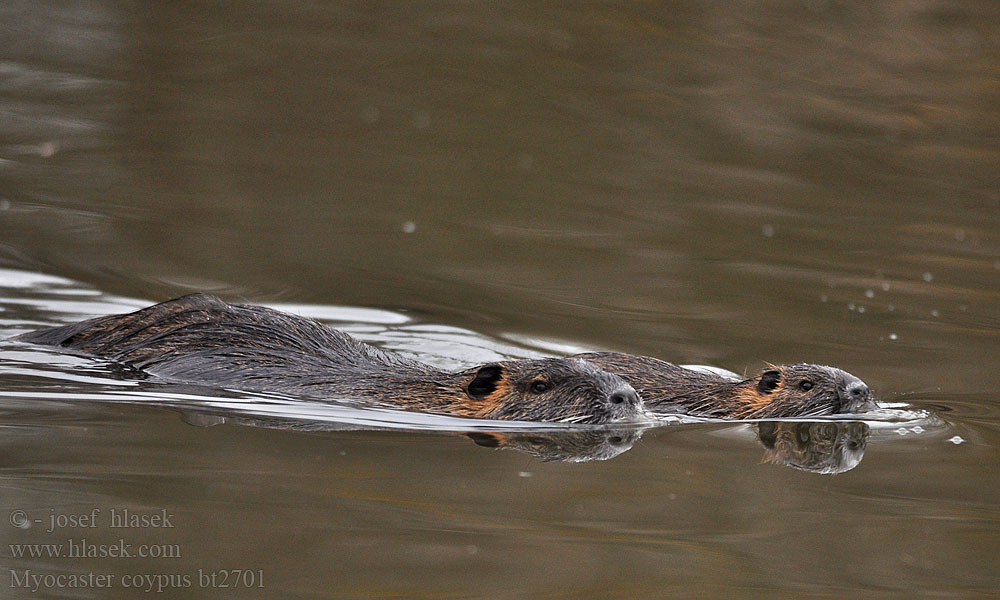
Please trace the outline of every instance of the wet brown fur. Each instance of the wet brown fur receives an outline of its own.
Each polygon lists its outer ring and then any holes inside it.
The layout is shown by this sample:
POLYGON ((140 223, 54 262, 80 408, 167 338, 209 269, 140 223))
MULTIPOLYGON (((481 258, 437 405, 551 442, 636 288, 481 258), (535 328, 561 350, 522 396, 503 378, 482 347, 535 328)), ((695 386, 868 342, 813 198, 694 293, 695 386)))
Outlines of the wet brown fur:
POLYGON ((229 304, 206 294, 195 294, 155 305, 130 314, 101 317, 70 325, 28 333, 19 337, 24 341, 58 346, 105 358, 168 381, 204 384, 253 391, 266 391, 330 399, 357 399, 374 405, 487 419, 597 423, 640 420, 645 415, 635 391, 617 376, 609 374, 580 359, 558 358, 499 362, 457 372, 447 372, 358 341, 349 335, 307 319, 258 306, 229 304), (544 380, 550 389, 539 391, 532 385, 544 380))
POLYGON ((816 416, 843 413, 860 413, 873 407, 871 395, 865 384, 852 375, 836 368, 807 364, 768 366, 756 376, 740 380, 734 380, 714 374, 681 367, 655 358, 611 352, 576 355, 605 370, 619 375, 639 392, 649 410, 655 414, 679 414, 732 419, 754 419, 816 416))

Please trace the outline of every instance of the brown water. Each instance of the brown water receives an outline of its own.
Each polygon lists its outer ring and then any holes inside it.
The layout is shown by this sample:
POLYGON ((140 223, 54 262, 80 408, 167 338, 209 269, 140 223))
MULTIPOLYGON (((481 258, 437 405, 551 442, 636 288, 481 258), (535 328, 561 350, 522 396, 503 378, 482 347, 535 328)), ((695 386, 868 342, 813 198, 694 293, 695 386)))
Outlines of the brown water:
POLYGON ((867 422, 777 425, 675 422, 644 430, 576 433, 513 427, 503 451, 485 447, 495 426, 118 378, 105 363, 0 341, 0 597, 383 598, 833 598, 994 597, 1000 587, 1000 35, 1000 5, 993 2, 928 1, 518 5, 466 3, 10 2, 0 10, 0 339, 39 326, 128 310, 197 289, 296 311, 435 364, 453 367, 500 358, 607 348, 750 372, 767 361, 832 363, 865 379, 883 403, 867 422), (92 557, 30 556, 29 544, 55 544, 92 557), (167 556, 120 558, 121 546, 167 556))

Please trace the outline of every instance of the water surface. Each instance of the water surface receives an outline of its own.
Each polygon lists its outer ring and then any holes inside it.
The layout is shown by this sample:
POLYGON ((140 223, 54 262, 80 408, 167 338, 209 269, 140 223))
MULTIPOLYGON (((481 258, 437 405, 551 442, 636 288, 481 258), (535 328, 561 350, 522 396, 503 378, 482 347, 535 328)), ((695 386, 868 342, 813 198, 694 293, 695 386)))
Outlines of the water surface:
POLYGON ((122 378, 107 363, 0 341, 0 518, 0 596, 113 598, 142 596, 123 582, 162 586, 169 597, 792 598, 990 597, 1000 586, 995 564, 1000 554, 1000 370, 1000 163, 999 12, 995 3, 881 1, 857 6, 832 2, 538 7, 517 5, 353 3, 140 3, 82 0, 68 3, 5 2, 0 80, 0 339, 37 327, 128 310, 196 290, 292 310, 446 369, 507 357, 612 349, 753 373, 767 361, 829 363, 863 378, 884 406, 866 422, 768 425, 686 422, 580 438, 424 417, 122 378), (15 557, 11 544, 60 544, 90 543, 177 546, 179 558, 15 557), (43 576, 107 574, 115 587, 50 585, 33 592, 10 572, 43 576), (840 463, 782 461, 768 444, 802 452, 805 439, 830 448, 840 463), (172 515, 171 527, 109 527, 124 512, 172 515), (255 588, 221 587, 220 568, 250 571, 255 588), (93 514, 98 527, 48 527, 48 520, 93 514), (583 446, 595 460, 564 460, 583 446))

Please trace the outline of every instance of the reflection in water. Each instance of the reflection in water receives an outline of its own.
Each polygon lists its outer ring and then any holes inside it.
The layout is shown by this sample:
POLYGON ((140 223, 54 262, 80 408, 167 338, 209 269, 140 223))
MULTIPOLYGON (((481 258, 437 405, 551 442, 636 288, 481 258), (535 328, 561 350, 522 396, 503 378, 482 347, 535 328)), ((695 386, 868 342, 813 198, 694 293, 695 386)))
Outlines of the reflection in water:
POLYGON ((476 444, 486 447, 512 449, 527 453, 544 461, 579 462, 607 460, 631 449, 633 445, 641 436, 643 430, 636 428, 604 428, 570 431, 528 432, 471 432, 467 434, 476 444))
MULTIPOLYGON (((862 460, 870 432, 869 426, 862 422, 821 421, 813 422, 782 422, 764 421, 756 425, 759 441, 765 447, 764 462, 778 464, 801 470, 823 474, 841 473, 855 468, 862 460)), ((581 429, 479 430, 463 432, 479 446, 520 451, 547 462, 584 462, 610 460, 631 449, 647 428, 640 426, 604 426, 581 429)), ((386 429, 395 429, 390 427, 366 427, 351 423, 309 420, 300 418, 244 416, 226 410, 182 409, 183 420, 194 426, 211 426, 225 424, 311 432, 386 429)))
MULTIPOLYGON (((521 451, 547 462, 580 462, 608 460, 630 449, 640 438, 644 429, 640 426, 603 426, 583 429, 540 429, 495 431, 478 429, 474 431, 462 432, 480 446, 521 451)), ((204 427, 224 424, 310 432, 389 429, 402 429, 387 427, 366 427, 350 423, 306 420, 298 418, 245 416, 218 410, 204 410, 182 409, 183 420, 189 424, 204 427)), ((455 430, 439 430, 454 434, 455 430)))
POLYGON ((757 425, 758 439, 767 449, 764 456, 765 462, 779 464, 806 471, 824 474, 842 473, 852 469, 862 460, 870 432, 869 426, 862 422, 825 422, 762 422, 757 425))

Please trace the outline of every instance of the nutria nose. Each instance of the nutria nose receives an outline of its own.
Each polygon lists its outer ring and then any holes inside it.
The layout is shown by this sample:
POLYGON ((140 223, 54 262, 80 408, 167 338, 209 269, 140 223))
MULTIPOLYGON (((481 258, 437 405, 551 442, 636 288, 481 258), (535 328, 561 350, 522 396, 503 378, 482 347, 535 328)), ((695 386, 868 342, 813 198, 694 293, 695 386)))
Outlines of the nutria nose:
POLYGON ((872 396, 869 387, 861 380, 851 375, 846 374, 845 381, 845 385, 841 394, 841 400, 843 404, 842 409, 846 409, 850 412, 861 412, 873 408, 872 396))
POLYGON ((641 403, 638 395, 632 388, 615 391, 609 397, 610 403, 614 405, 626 405, 637 406, 641 403))
POLYGON ((863 400, 870 396, 870 391, 867 385, 859 380, 848 385, 845 390, 848 397, 854 400, 863 400))

